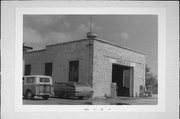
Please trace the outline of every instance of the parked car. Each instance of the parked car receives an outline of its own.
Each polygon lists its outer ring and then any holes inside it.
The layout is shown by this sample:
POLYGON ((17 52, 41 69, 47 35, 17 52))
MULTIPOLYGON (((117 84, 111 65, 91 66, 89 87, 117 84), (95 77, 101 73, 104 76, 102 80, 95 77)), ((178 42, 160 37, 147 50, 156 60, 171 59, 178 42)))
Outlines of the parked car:
POLYGON ((23 79, 23 96, 27 99, 33 99, 35 95, 36 96, 40 96, 44 99, 46 100, 51 96, 54 94, 53 85, 52 78, 50 76, 36 75, 30 75, 28 76, 24 76, 23 79))
POLYGON ((54 94, 59 97, 67 97, 65 98, 72 97, 78 97, 79 99, 83 99, 85 97, 92 97, 93 93, 93 89, 86 83, 74 82, 55 82, 54 85, 54 94))

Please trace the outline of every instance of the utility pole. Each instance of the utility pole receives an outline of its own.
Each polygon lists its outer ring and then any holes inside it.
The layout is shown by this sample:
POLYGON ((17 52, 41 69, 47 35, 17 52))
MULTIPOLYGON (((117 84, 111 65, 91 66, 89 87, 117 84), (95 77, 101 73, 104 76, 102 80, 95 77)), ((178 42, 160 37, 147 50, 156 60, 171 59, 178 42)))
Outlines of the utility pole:
POLYGON ((89 24, 90 32, 92 32, 92 15, 90 15, 90 19, 89 24))

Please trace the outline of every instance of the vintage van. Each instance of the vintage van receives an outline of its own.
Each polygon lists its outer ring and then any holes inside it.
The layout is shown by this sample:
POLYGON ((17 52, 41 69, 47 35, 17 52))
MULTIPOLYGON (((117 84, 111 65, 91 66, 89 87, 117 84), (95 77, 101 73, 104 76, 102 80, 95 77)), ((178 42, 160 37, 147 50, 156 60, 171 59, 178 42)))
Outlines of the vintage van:
POLYGON ((54 94, 53 85, 52 78, 50 76, 38 75, 30 75, 28 76, 24 76, 23 79, 23 96, 27 99, 33 99, 35 95, 36 96, 40 96, 44 99, 46 100, 51 96, 54 94))

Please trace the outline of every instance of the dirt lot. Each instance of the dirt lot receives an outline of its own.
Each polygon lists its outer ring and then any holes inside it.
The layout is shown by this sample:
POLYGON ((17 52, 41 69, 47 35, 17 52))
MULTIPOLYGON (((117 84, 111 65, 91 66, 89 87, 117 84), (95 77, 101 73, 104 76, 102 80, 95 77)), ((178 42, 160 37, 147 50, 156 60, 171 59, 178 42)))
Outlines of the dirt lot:
POLYGON ((157 95, 153 95, 152 97, 139 98, 125 97, 110 98, 104 99, 86 99, 80 100, 74 97, 68 98, 69 99, 55 98, 49 98, 48 100, 44 100, 41 98, 37 97, 36 96, 34 100, 29 100, 23 99, 23 104, 28 105, 155 105, 159 102, 158 101, 157 95))

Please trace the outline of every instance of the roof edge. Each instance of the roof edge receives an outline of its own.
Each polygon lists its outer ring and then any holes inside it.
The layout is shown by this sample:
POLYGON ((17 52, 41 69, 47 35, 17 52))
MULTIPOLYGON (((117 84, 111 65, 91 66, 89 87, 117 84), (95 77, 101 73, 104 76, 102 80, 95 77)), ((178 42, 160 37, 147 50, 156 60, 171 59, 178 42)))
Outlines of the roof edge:
MULTIPOLYGON (((112 45, 120 48, 132 51, 143 55, 147 55, 146 54, 139 51, 136 51, 136 50, 125 47, 120 46, 111 42, 101 39, 97 38, 93 39, 84 38, 86 39, 75 40, 61 43, 54 44, 48 45, 47 44, 46 48, 49 47, 57 46, 60 45, 69 44, 77 42, 85 41, 90 40, 94 40, 104 43, 112 45)), ((40 52, 45 51, 48 49, 41 49, 39 50, 35 50, 27 52, 25 53, 29 53, 40 52)))
POLYGON ((105 40, 97 38, 95 39, 94 40, 105 43, 115 46, 121 48, 132 51, 138 53, 143 54, 141 55, 146 55, 146 54, 139 51, 137 51, 133 49, 128 48, 117 45, 111 42, 109 42, 105 40))
POLYGON ((26 52, 26 54, 30 53, 41 52, 48 50, 46 49, 42 49, 38 50, 35 50, 26 52))
POLYGON ((48 45, 45 47, 51 47, 61 45, 68 44, 72 43, 79 42, 87 40, 90 40, 88 39, 78 39, 80 40, 76 40, 64 42, 55 44, 48 45))

